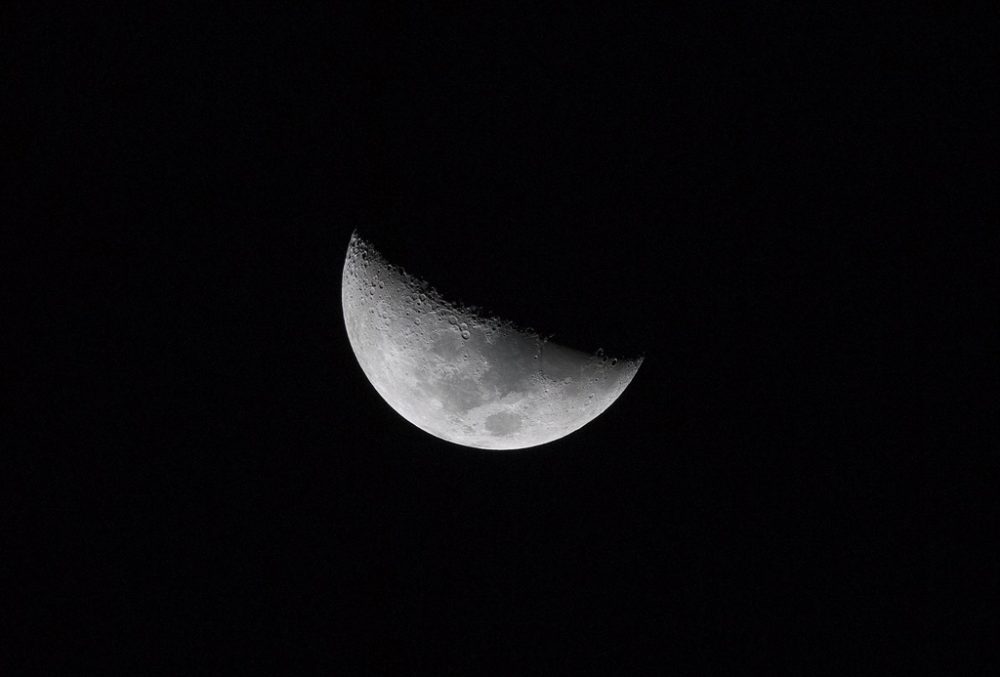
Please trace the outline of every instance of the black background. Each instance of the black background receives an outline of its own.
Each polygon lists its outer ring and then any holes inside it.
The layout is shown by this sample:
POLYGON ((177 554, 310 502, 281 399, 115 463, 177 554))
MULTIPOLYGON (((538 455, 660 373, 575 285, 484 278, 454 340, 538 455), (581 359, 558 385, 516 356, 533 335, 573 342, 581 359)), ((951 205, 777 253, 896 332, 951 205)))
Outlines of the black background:
POLYGON ((997 526, 973 501, 995 485, 995 469, 970 452, 938 453, 956 440, 941 424, 954 411, 976 410, 969 381, 996 352, 967 318, 997 313, 976 279, 997 263, 982 245, 996 242, 996 17, 943 7, 935 13, 855 14, 840 8, 637 10, 596 5, 478 7, 439 15, 300 3, 282 9, 229 5, 151 10, 146 3, 117 11, 5 12, 13 106, 5 124, 17 177, 5 188, 20 234, 14 267, 26 280, 13 295, 26 340, 10 353, 8 409, 21 422, 30 470, 16 481, 12 530, 26 542, 9 561, 25 577, 10 600, 22 610, 8 622, 27 636, 7 651, 16 662, 67 675, 89 662, 113 663, 136 675, 155 665, 183 675, 253 665, 279 674, 404 672, 440 674, 781 672, 842 674, 850 663, 884 671, 902 664, 981 665, 997 578, 965 594, 952 581, 985 573, 986 564, 955 538, 957 523, 990 535, 997 526), (355 226, 389 257, 446 292, 586 348, 647 357, 633 384, 607 413, 567 439, 521 452, 487 453, 440 442, 401 419, 371 389, 350 351, 340 311, 340 276, 347 240, 355 226))

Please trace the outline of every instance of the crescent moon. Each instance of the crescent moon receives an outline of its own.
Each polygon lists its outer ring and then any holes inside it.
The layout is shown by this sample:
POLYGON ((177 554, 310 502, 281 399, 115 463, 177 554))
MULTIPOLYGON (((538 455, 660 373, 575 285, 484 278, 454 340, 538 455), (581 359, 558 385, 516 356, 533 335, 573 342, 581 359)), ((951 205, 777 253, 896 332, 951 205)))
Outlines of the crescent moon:
POLYGON ((347 334, 354 353, 365 375, 384 400, 407 421, 437 438, 478 449, 503 450, 527 448, 552 442, 576 431, 605 411, 631 382, 643 360, 610 358, 600 351, 590 354, 566 347, 475 308, 448 301, 433 286, 390 263, 355 231, 350 238, 342 276, 342 305, 347 334))

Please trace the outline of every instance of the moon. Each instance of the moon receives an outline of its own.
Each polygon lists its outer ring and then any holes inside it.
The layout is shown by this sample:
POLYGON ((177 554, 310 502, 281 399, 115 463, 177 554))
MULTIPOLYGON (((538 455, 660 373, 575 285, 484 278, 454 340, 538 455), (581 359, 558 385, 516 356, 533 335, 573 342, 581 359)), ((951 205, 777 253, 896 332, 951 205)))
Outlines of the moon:
POLYGON ((365 375, 384 400, 407 421, 435 437, 460 445, 489 450, 521 449, 549 443, 576 431, 606 410, 630 384, 643 360, 611 358, 598 351, 593 355, 557 344, 546 337, 473 307, 449 301, 425 281, 390 263, 355 231, 350 238, 342 278, 342 305, 347 334, 354 353, 365 375))

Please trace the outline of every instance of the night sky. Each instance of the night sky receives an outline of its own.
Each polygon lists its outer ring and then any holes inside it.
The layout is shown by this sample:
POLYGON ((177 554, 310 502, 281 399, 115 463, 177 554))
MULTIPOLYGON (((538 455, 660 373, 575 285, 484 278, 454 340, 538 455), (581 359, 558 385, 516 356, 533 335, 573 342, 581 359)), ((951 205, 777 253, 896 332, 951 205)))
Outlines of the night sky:
POLYGON ((195 675, 257 666, 272 674, 765 674, 856 674, 851 665, 891 673, 905 665, 981 667, 997 577, 967 595, 952 582, 984 572, 954 524, 994 536, 998 524, 975 503, 999 478, 970 448, 952 455, 944 421, 952 412, 988 411, 969 394, 969 381, 996 353, 996 309, 975 278, 996 266, 997 184, 996 17, 943 8, 925 15, 703 5, 689 11, 505 4, 437 15, 303 3, 281 9, 212 3, 199 9, 137 3, 115 12, 5 10, 6 81, 16 92, 4 123, 18 176, 4 188, 21 234, 11 251, 26 282, 12 293, 24 342, 10 347, 5 407, 17 422, 29 472, 16 475, 13 566, 33 582, 15 586, 16 627, 26 635, 9 653, 17 664, 70 675, 95 665, 195 675), (358 227, 384 254, 445 292, 584 349, 646 358, 633 383, 607 412, 566 439, 517 452, 482 452, 434 439, 401 418, 374 391, 351 353, 340 308, 340 278, 348 238, 358 227), (994 318, 990 335, 979 334, 965 311, 994 318))

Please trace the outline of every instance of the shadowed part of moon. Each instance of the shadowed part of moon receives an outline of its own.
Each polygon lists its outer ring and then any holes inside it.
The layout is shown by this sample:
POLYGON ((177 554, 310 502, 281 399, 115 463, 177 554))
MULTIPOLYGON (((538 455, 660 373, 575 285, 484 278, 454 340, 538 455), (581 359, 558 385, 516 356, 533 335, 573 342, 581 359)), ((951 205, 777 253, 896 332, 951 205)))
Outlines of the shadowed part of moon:
POLYGON ((346 329, 353 350, 366 376, 382 397, 404 418, 432 435, 462 445, 486 449, 515 449, 539 445, 558 439, 582 427, 610 406, 630 383, 643 360, 610 359, 600 353, 592 355, 559 345, 511 323, 447 300, 430 285, 391 264, 355 233, 350 240, 342 278, 342 303, 346 329))

